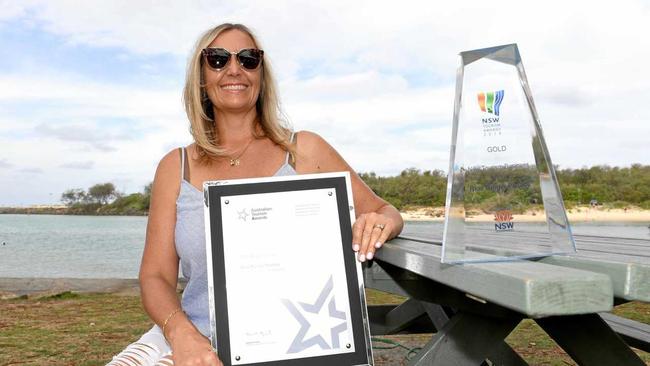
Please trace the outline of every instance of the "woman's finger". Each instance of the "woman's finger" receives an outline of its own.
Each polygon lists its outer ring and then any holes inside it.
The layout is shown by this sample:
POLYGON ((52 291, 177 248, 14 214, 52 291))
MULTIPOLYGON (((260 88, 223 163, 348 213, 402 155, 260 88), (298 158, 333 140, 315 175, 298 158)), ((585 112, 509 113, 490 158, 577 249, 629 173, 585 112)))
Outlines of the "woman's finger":
POLYGON ((364 227, 365 227, 366 216, 367 215, 363 214, 358 217, 353 226, 353 235, 352 242, 354 251, 357 252, 360 250, 364 227))
POLYGON ((378 215, 375 213, 370 213, 366 215, 365 224, 363 228, 363 232, 361 242, 361 247, 358 254, 358 261, 363 262, 367 259, 366 254, 368 250, 373 232, 377 228, 374 228, 378 215))
POLYGON ((373 259, 376 249, 382 245, 377 246, 378 243, 384 243, 381 240, 382 236, 384 236, 384 232, 389 230, 387 224, 383 224, 377 221, 373 226, 373 228, 370 239, 368 247, 366 251, 366 259, 369 260, 373 259))
POLYGON ((385 225, 380 235, 377 239, 377 240, 373 241, 375 250, 379 249, 388 239, 394 227, 393 223, 389 220, 385 225))

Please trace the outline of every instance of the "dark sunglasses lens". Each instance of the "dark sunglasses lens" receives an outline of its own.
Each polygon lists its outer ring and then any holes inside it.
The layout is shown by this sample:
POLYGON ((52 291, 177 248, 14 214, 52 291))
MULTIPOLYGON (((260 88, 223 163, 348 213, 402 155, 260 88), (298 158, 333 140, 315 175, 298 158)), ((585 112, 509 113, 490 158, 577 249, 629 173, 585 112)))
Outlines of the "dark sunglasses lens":
POLYGON ((251 70, 256 69, 259 65, 261 61, 261 53, 257 50, 250 49, 246 50, 243 50, 238 53, 237 57, 240 64, 245 68, 251 70))
POLYGON ((226 66, 230 58, 230 54, 227 51, 219 49, 213 49, 205 52, 207 62, 209 66, 215 69, 220 69, 226 66))

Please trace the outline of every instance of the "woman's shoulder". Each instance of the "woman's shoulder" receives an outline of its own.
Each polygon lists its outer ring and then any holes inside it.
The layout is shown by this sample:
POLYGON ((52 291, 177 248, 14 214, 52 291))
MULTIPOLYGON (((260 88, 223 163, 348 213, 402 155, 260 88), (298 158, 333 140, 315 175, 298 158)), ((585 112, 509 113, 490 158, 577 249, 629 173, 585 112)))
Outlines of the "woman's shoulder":
POLYGON ((171 170, 175 170, 180 171, 181 167, 182 160, 182 156, 184 153, 186 159, 190 158, 194 159, 195 153, 196 151, 194 142, 192 144, 185 146, 180 146, 172 149, 163 156, 159 162, 158 167, 159 169, 163 169, 163 171, 171 170))
POLYGON ((176 170, 180 169, 181 159, 181 148, 174 148, 165 154, 159 161, 158 166, 157 172, 166 173, 172 170, 176 169, 176 170))
POLYGON ((182 149, 185 149, 187 155, 191 154, 192 145, 188 145, 187 147, 181 147, 173 148, 162 157, 159 162, 156 171, 154 181, 162 182, 173 187, 175 186, 174 182, 180 182, 181 177, 182 149))
POLYGON ((317 133, 309 131, 297 131, 296 147, 297 155, 302 172, 307 173, 311 172, 332 171, 340 170, 347 166, 343 159, 327 141, 317 133))
POLYGON ((324 138, 318 134, 314 132, 305 130, 296 131, 295 134, 296 150, 306 152, 314 151, 318 151, 330 146, 324 138))

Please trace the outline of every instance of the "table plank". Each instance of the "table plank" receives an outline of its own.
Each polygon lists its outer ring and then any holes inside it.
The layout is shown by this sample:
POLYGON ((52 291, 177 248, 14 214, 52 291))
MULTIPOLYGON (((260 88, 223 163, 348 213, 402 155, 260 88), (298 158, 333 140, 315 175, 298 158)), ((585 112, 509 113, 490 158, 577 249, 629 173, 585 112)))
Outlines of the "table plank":
POLYGON ((583 256, 577 255, 557 256, 551 256, 540 259, 540 262, 560 266, 586 270, 608 275, 612 279, 613 290, 616 297, 631 301, 637 300, 641 301, 650 302, 650 266, 643 264, 618 261, 617 257, 612 259, 602 258, 596 258, 583 256))
MULTIPOLYGON (((601 237, 576 235, 575 240, 579 249, 577 253, 564 256, 550 256, 542 258, 540 262, 559 266, 580 269, 604 274, 610 277, 612 281, 614 294, 618 298, 631 301, 636 300, 650 302, 650 256, 645 255, 646 248, 650 248, 650 240, 638 239, 601 237)), ((514 255, 523 253, 513 248, 523 251, 532 250, 529 246, 518 244, 513 238, 527 235, 548 241, 543 233, 535 233, 519 232, 516 236, 512 235, 495 247, 494 242, 489 252, 502 255, 514 255)), ((407 225, 401 237, 418 240, 435 245, 442 245, 442 230, 424 230, 418 225, 407 225), (423 238, 425 235, 433 240, 423 238)), ((476 245, 474 249, 484 251, 489 249, 476 245)), ((487 229, 485 235, 499 235, 495 233, 489 233, 487 229)))
POLYGON ((377 252, 377 259, 381 260, 464 292, 474 297, 506 307, 534 318, 547 316, 589 313, 607 311, 613 307, 612 282, 608 276, 594 272, 528 261, 506 262, 454 265, 440 263, 441 247, 415 241, 396 238, 385 244, 382 250, 377 252))

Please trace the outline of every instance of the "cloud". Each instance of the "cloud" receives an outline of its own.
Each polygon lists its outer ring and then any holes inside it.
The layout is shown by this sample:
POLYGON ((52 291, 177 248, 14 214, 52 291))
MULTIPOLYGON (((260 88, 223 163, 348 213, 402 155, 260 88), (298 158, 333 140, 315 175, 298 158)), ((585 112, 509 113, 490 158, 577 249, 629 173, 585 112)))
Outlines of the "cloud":
POLYGON ((141 118, 145 123, 158 117, 165 117, 171 114, 177 115, 182 113, 181 92, 178 88, 156 89, 144 86, 101 83, 68 71, 57 72, 53 71, 47 73, 36 71, 29 74, 0 74, 0 101, 26 104, 32 102, 31 108, 37 112, 42 108, 53 110, 57 112, 55 116, 65 115, 77 118, 82 117, 104 117, 141 118))
POLYGON ((55 138, 67 142, 81 142, 87 147, 97 149, 106 152, 115 151, 116 148, 108 144, 110 141, 122 138, 128 139, 130 136, 120 135, 106 135, 101 131, 78 125, 60 126, 54 127, 42 124, 35 128, 36 133, 42 136, 55 138))
MULTIPOLYGON (((649 135, 650 109, 643 107, 650 98, 650 70, 643 61, 650 58, 650 38, 638 36, 650 32, 650 9, 640 0, 619 1, 615 6, 596 0, 586 13, 583 4, 552 0, 540 3, 509 1, 462 3, 405 3, 396 8, 394 1, 333 1, 308 3, 292 0, 272 3, 236 0, 218 3, 201 1, 150 3, 121 0, 89 3, 68 0, 7 2, 0 0, 0 36, 27 35, 21 41, 40 52, 31 42, 35 32, 51 43, 53 52, 80 55, 66 63, 42 62, 38 53, 21 58, 8 54, 0 63, 0 81, 0 144, 10 157, 19 153, 26 166, 78 169, 89 162, 88 175, 100 181, 122 180, 122 190, 138 191, 151 180, 157 162, 166 151, 191 142, 181 100, 184 64, 198 33, 221 21, 240 21, 252 27, 259 36, 278 79, 284 108, 296 129, 312 130, 324 136, 356 170, 395 175, 407 167, 447 170, 458 51, 518 42, 553 162, 567 168, 599 164, 628 165, 633 162, 650 163, 644 138, 649 135), (101 56, 114 61, 109 66, 101 62, 101 56), (119 72, 110 66, 123 66, 119 72)), ((52 190, 70 188, 69 177, 53 170, 46 175, 52 190)), ((0 178, 0 189, 15 187, 14 168, 0 178)), ((13 167, 6 158, 0 167, 13 167)), ((14 190, 10 196, 29 196, 14 190)))
POLYGON ((14 165, 8 162, 7 159, 0 159, 0 168, 10 168, 14 166, 14 165))
POLYGON ((570 107, 587 107, 596 101, 596 99, 592 92, 588 90, 582 90, 570 86, 563 88, 544 88, 537 92, 536 95, 540 101, 545 101, 551 104, 560 105, 570 107))
POLYGON ((9 15, 2 16, 5 20, 29 14, 31 21, 48 33, 66 37, 68 43, 75 45, 91 45, 95 47, 108 47, 127 48, 131 53, 142 54, 157 54, 171 52, 184 53, 195 36, 197 29, 210 21, 211 15, 227 7, 207 3, 201 4, 187 4, 170 1, 159 2, 155 5, 121 0, 95 4, 64 0, 55 2, 45 1, 23 1, 21 9, 17 4, 10 7, 9 15), (169 26, 171 19, 178 19, 179 15, 193 21, 177 22, 174 27, 169 26))
POLYGON ((5 18, 29 15, 31 20, 44 31, 64 37, 71 44, 122 48, 133 54, 174 54, 184 59, 199 33, 221 21, 242 21, 258 31, 272 58, 284 73, 303 69, 306 64, 318 63, 318 70, 359 71, 369 68, 405 72, 417 70, 432 72, 447 79, 454 77, 447 73, 456 67, 456 55, 459 51, 517 41, 540 65, 554 66, 543 59, 545 55, 554 54, 554 64, 560 66, 566 61, 584 64, 604 57, 609 59, 623 51, 625 55, 646 54, 650 40, 635 36, 635 47, 629 47, 621 40, 630 35, 644 34, 647 29, 648 8, 643 1, 619 1, 615 7, 604 1, 594 1, 586 14, 583 4, 565 2, 557 0, 531 4, 513 0, 506 1, 437 4, 409 3, 396 7, 394 1, 364 1, 352 2, 341 0, 307 3, 296 0, 277 2, 271 6, 266 2, 234 1, 217 3, 197 1, 185 2, 163 1, 154 6, 148 3, 123 0, 97 3, 70 1, 27 1, 15 6, 5 18), (170 27, 170 21, 180 17, 185 21, 177 21, 170 27))
POLYGON ((83 170, 89 170, 93 168, 95 163, 92 161, 83 161, 79 162, 72 162, 59 165, 60 168, 74 169, 83 170))
POLYGON ((44 172, 43 169, 39 168, 32 167, 28 168, 22 168, 17 170, 22 173, 35 174, 41 174, 44 172))
POLYGON ((0 138, 20 135, 22 139, 49 138, 73 143, 72 147, 91 149, 107 152, 114 151, 129 141, 142 140, 144 136, 173 135, 176 141, 181 140, 180 136, 189 136, 181 99, 181 88, 163 89, 137 85, 125 85, 117 83, 101 83, 70 72, 46 73, 42 70, 29 74, 0 75, 0 138))
POLYGON ((0 13, 0 21, 20 17, 25 15, 26 6, 30 5, 25 2, 21 4, 14 1, 8 0, 2 0, 0 3, 0 8, 3 10, 0 13))

